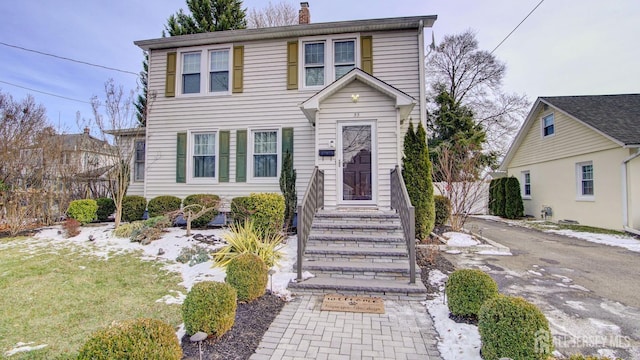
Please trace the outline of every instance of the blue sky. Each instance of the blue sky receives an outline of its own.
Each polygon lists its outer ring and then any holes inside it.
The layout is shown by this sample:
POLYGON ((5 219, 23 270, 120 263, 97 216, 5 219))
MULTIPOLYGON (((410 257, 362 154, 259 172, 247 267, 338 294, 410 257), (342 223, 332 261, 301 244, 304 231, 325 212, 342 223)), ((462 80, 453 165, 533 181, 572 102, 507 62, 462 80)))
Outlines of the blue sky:
MULTIPOLYGON (((626 93, 640 93, 640 49, 637 38, 640 33, 640 1, 634 0, 546 0, 531 16, 494 54, 508 65, 508 73, 503 85, 506 91, 526 94, 532 101, 538 96, 626 93)), ((0 1, 0 14, 4 15, 0 27, 0 42, 137 73, 141 70, 142 52, 132 41, 160 37, 167 17, 186 5, 184 0, 121 0, 99 1, 58 0, 54 1, 24 0, 20 1, 0 1)), ((475 30, 482 49, 491 50, 538 4, 540 0, 398 0, 394 1, 310 0, 311 22, 325 22, 358 19, 421 15, 438 15, 433 29, 438 43, 445 34, 459 33, 467 29, 475 30)), ((136 76, 56 59, 0 45, 0 81, 88 102, 93 95, 103 96, 104 82, 111 78, 126 89, 135 89, 138 85, 136 76)), ((62 99, 26 90, 0 82, 0 89, 20 100, 30 93, 46 108, 50 123, 68 133, 79 132, 85 124, 76 122, 76 112, 81 118, 92 119, 90 104, 62 99)), ((263 8, 267 0, 244 0, 246 8, 263 8)), ((300 3, 292 1, 296 8, 300 3)))

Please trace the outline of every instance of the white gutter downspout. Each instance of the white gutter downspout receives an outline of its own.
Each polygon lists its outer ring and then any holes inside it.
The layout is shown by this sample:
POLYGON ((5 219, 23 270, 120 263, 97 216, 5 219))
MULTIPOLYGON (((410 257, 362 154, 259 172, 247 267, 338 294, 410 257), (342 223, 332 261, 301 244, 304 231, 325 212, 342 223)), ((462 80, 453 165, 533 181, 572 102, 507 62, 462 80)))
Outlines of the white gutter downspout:
POLYGON ((623 222, 623 228, 624 230, 635 234, 640 236, 640 231, 629 227, 628 214, 628 193, 627 168, 627 164, 632 160, 640 156, 640 150, 636 150, 636 153, 628 157, 622 162, 621 167, 622 186, 623 222))
POLYGON ((425 59, 424 36, 424 25, 423 20, 420 20, 419 25, 418 42, 419 40, 419 59, 420 63, 419 70, 419 82, 420 90, 419 88, 420 103, 419 101, 420 109, 420 121, 425 129, 426 131, 426 88, 425 69, 425 65, 426 57, 425 59))

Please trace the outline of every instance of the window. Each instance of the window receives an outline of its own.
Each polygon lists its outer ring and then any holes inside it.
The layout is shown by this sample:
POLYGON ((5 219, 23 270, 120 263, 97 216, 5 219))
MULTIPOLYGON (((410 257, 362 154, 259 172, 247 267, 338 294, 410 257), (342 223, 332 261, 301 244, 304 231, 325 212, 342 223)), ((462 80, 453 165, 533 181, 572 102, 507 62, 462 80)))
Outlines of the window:
POLYGON ((145 163, 145 148, 146 144, 144 140, 135 141, 134 167, 134 181, 139 182, 144 181, 145 163))
POLYGON ((194 179, 203 178, 215 178, 216 162, 216 142, 215 133, 192 133, 192 176, 194 179))
POLYGON ((543 126, 543 137, 549 136, 554 134, 555 130, 554 129, 554 113, 547 115, 542 118, 543 126))
POLYGON ((323 42, 318 42, 316 43, 308 43, 304 44, 304 70, 305 86, 320 86, 324 85, 324 77, 325 43, 323 42))
POLYGON ((355 67, 355 40, 349 40, 347 41, 338 41, 334 42, 334 55, 335 77, 336 80, 343 76, 355 67))
POLYGON ((594 171, 592 162, 584 162, 582 163, 578 163, 576 167, 577 177, 577 191, 578 199, 583 200, 593 200, 594 194, 594 171))
POLYGON ((252 148, 253 152, 253 170, 252 174, 255 179, 277 178, 278 174, 279 142, 279 132, 276 130, 257 130, 252 132, 252 136, 253 144, 252 148))
POLYGON ((523 197, 527 198, 531 198, 531 183, 530 172, 528 171, 524 171, 522 172, 523 178, 523 197))
POLYGON ((183 54, 182 62, 182 92, 185 94, 200 93, 200 64, 201 52, 195 53, 187 53, 183 54))
POLYGON ((227 92, 229 89, 229 50, 216 50, 210 52, 210 77, 209 92, 227 92))

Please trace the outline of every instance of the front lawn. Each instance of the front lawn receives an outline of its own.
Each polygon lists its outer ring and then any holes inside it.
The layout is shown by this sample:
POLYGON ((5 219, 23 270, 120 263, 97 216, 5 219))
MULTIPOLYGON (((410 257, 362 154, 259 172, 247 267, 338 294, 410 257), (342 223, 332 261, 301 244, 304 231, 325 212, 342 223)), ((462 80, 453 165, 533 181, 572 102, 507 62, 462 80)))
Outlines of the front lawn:
POLYGON ((140 260, 140 254, 133 252, 110 253, 105 257, 91 252, 89 248, 58 241, 47 244, 46 240, 30 238, 0 239, 0 358, 17 359, 61 359, 74 358, 79 348, 93 331, 108 325, 117 320, 145 317, 160 319, 174 326, 182 323, 179 305, 170 305, 158 300, 174 291, 187 292, 179 283, 183 280, 179 273, 164 271, 160 262, 140 260), (8 356, 8 352, 19 347, 19 342, 34 347, 45 345, 42 349, 8 356))

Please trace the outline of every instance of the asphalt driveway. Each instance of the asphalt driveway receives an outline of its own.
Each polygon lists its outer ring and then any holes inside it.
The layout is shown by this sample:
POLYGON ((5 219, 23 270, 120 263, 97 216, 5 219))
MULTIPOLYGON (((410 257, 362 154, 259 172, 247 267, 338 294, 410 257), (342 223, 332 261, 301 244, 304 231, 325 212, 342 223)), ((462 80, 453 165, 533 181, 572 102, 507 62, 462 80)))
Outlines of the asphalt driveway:
POLYGON ((474 218, 470 218, 465 227, 510 248, 512 256, 486 256, 474 254, 444 255, 459 268, 479 268, 489 273, 497 282, 502 293, 521 296, 539 306, 549 319, 556 346, 564 354, 579 352, 622 357, 626 359, 640 359, 640 253, 630 251, 623 248, 592 243, 586 241, 511 225, 501 222, 474 218))

